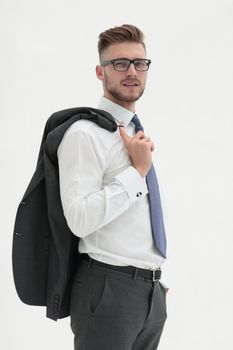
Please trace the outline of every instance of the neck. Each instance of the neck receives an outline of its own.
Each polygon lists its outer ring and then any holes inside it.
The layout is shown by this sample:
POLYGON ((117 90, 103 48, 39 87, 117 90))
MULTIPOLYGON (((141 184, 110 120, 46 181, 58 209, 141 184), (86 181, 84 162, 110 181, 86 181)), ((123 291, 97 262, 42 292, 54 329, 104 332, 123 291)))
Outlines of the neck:
POLYGON ((104 97, 117 104, 134 113, 135 113, 135 102, 129 102, 120 100, 111 95, 110 97, 108 94, 104 94, 104 97))

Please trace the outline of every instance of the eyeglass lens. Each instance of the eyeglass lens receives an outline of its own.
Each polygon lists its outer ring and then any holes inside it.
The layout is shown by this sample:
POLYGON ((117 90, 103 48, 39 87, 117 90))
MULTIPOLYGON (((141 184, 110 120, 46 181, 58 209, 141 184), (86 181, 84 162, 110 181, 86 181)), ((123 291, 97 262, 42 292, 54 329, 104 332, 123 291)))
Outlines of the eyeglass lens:
MULTIPOLYGON (((117 70, 123 71, 128 70, 131 63, 129 60, 125 59, 120 59, 122 60, 115 60, 114 63, 114 68, 117 70)), ((144 71, 148 69, 149 64, 148 60, 144 59, 139 59, 141 60, 134 60, 133 63, 136 70, 139 70, 144 71)))

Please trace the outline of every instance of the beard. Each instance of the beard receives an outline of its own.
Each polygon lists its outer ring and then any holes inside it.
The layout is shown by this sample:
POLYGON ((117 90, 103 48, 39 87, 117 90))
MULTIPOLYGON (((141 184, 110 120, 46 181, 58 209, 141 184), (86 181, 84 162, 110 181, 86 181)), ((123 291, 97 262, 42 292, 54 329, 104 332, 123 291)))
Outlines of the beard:
MULTIPOLYGON (((124 93, 120 87, 118 88, 113 86, 107 76, 105 76, 105 84, 107 92, 113 96, 116 99, 123 102, 134 102, 138 100, 142 95, 144 92, 145 87, 141 87, 141 83, 138 81, 137 81, 139 85, 138 86, 139 88, 136 93, 132 94, 127 94, 125 91, 124 93)), ((128 78, 127 80, 129 80, 128 78)))
POLYGON ((138 100, 142 95, 144 91, 144 89, 140 89, 137 94, 131 95, 124 93, 121 92, 120 89, 114 88, 107 88, 107 86, 106 86, 108 93, 115 97, 118 100, 126 102, 134 102, 138 100))

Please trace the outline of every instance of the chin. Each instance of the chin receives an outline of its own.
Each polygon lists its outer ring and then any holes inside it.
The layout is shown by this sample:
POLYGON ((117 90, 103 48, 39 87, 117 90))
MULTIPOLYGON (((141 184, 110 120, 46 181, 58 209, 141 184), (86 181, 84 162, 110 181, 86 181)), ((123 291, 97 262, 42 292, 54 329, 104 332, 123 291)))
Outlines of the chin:
POLYGON ((135 102, 142 96, 139 94, 135 95, 133 95, 131 96, 127 95, 125 98, 125 102, 135 102))
POLYGON ((144 91, 140 91, 129 93, 127 93, 119 91, 113 90, 109 90, 108 92, 111 97, 116 101, 130 103, 136 102, 142 95, 144 91))

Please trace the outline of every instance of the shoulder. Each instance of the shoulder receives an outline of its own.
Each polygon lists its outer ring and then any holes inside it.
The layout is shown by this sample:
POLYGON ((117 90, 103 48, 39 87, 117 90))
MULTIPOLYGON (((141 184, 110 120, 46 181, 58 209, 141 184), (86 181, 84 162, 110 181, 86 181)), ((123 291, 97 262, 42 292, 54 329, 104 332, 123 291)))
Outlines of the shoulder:
POLYGON ((95 123, 91 121, 83 119, 82 119, 73 123, 68 129, 65 134, 65 136, 66 136, 78 133, 91 136, 92 135, 96 135, 96 133, 107 131, 95 123))
POLYGON ((108 154, 109 150, 114 148, 118 146, 121 142, 118 129, 116 132, 111 132, 101 127, 97 124, 91 121, 82 119, 75 122, 69 127, 64 135, 59 147, 59 149, 63 148, 76 149, 81 149, 83 150, 89 148, 96 149, 94 150, 103 154, 108 154))
POLYGON ((116 143, 114 142, 119 142, 119 134, 118 130, 115 132, 111 132, 102 127, 94 122, 89 120, 82 119, 75 122, 69 127, 64 136, 63 139, 73 137, 81 137, 82 139, 93 140, 93 142, 97 144, 101 144, 103 143, 109 145, 116 143))

